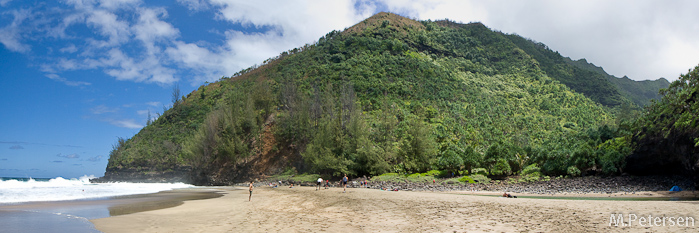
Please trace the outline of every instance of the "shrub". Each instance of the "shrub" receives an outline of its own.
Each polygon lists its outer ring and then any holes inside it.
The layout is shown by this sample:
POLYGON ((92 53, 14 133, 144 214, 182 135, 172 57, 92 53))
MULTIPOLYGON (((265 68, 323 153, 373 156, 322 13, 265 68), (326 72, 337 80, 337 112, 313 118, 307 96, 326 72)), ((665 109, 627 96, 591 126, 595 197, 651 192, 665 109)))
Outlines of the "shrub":
POLYGON ((408 181, 415 182, 424 182, 422 183, 433 182, 431 181, 436 178, 432 175, 428 175, 429 171, 428 173, 414 173, 406 176, 406 178, 408 181))
POLYGON ((436 177, 440 175, 442 173, 438 170, 431 170, 425 173, 422 173, 423 176, 432 176, 436 177))
POLYGON ((439 172, 438 177, 452 177, 451 175, 452 173, 450 171, 442 170, 440 171, 439 172))
POLYGON ((485 176, 489 175, 488 174, 487 169, 483 168, 475 168, 473 169, 472 169, 470 174, 477 174, 485 176))
POLYGON ((476 181, 470 177, 468 176, 463 176, 457 180, 460 182, 471 183, 476 183, 476 181))
POLYGON ((536 165, 538 164, 534 163, 524 168, 520 173, 522 177, 518 180, 521 182, 530 182, 537 181, 541 178, 541 174, 540 170, 542 170, 536 165))
POLYGON ((373 181, 386 181, 399 182, 404 181, 404 177, 401 175, 397 173, 386 173, 381 175, 373 177, 372 180, 373 181))
POLYGON ((489 183, 491 180, 487 177, 485 175, 479 174, 474 174, 469 177, 475 181, 475 182, 480 183, 489 183))
POLYGON ((581 172, 577 167, 573 166, 569 166, 567 169, 567 174, 573 177, 576 177, 581 175, 581 172))
POLYGON ((506 160, 501 158, 500 160, 499 158, 491 171, 492 176, 493 175, 507 175, 511 174, 511 168, 507 161, 506 160))
POLYGON ((538 164, 534 163, 526 167, 521 171, 521 175, 524 176, 530 175, 531 174, 536 173, 540 174, 540 170, 542 170, 536 165, 538 164))
POLYGON ((541 174, 538 172, 534 173, 533 173, 526 176, 521 177, 519 180, 519 182, 532 182, 539 181, 541 178, 541 174))
POLYGON ((550 176, 543 176, 541 180, 546 181, 550 181, 551 180, 550 176))

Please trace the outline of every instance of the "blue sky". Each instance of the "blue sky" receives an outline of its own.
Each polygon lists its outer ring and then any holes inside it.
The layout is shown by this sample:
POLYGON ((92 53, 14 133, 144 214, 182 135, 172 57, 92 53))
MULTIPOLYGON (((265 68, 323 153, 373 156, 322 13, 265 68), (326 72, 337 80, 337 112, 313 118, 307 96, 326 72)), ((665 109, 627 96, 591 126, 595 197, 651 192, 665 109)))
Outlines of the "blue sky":
POLYGON ((517 34, 542 42, 563 55, 575 59, 584 58, 618 77, 625 76, 638 80, 663 78, 673 79, 699 63, 699 17, 694 10, 699 9, 698 1, 449 1, 443 0, 407 1, 390 0, 372 1, 243 1, 221 0, 72 0, 58 1, 0 0, 0 176, 29 177, 79 177, 83 175, 103 176, 111 146, 119 137, 130 138, 144 126, 148 115, 155 116, 169 106, 173 85, 179 85, 185 95, 206 82, 212 82, 263 61, 284 51, 313 42, 331 30, 343 30, 380 11, 388 11, 416 19, 448 19, 466 23, 478 21, 495 30, 517 34))

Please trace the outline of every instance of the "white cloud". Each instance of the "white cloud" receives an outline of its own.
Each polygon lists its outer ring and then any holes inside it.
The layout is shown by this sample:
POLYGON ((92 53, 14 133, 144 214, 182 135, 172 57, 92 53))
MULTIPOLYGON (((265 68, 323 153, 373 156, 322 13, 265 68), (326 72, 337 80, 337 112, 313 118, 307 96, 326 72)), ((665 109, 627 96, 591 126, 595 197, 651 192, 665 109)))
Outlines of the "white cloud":
MULTIPOLYGON (((265 32, 249 33, 232 30, 225 31, 226 40, 224 44, 209 48, 200 46, 195 43, 175 42, 175 46, 166 49, 166 53, 177 63, 196 71, 194 82, 198 83, 216 80, 222 76, 229 76, 240 70, 262 62, 266 59, 277 55, 284 51, 292 49, 314 41, 332 30, 343 30, 372 15, 375 8, 365 4, 359 11, 354 8, 354 1, 310 1, 294 2, 284 1, 275 3, 275 7, 270 7, 268 2, 250 1, 211 0, 208 5, 215 9, 218 19, 234 23, 239 23, 247 27, 256 28, 270 28, 265 32)), ((196 8, 204 3, 200 1, 179 1, 191 8, 196 8)))
POLYGON ((88 86, 92 84, 88 82, 78 81, 70 81, 65 78, 59 76, 59 75, 51 73, 44 75, 50 79, 61 82, 69 86, 88 86))
POLYGON ((128 41, 131 35, 131 31, 128 23, 117 19, 117 15, 105 10, 96 10, 89 12, 89 15, 86 19, 87 25, 97 29, 102 36, 108 37, 108 41, 96 40, 92 41, 93 45, 99 47, 110 47, 119 45, 128 41))
POLYGON ((97 156, 91 157, 87 159, 87 161, 94 162, 102 161, 100 160, 105 156, 99 155, 97 156))
POLYGON ((116 108, 111 108, 104 105, 100 105, 90 109, 93 114, 96 114, 113 113, 117 112, 120 109, 116 108))
POLYGON ((77 52, 77 47, 73 44, 71 44, 68 46, 60 49, 59 51, 63 53, 73 53, 77 52))
POLYGON ((153 106, 153 107, 157 107, 161 105, 161 103, 159 102, 154 101, 152 102, 147 102, 146 105, 153 106))
POLYGON ((124 119, 120 120, 114 119, 107 119, 106 121, 109 123, 118 127, 134 129, 138 129, 143 128, 143 125, 136 123, 136 121, 132 119, 124 119))
POLYGON ((183 5, 187 6, 187 8, 193 11, 199 11, 209 9, 210 6, 206 0, 177 0, 177 2, 183 5))
MULTIPOLYGON (((490 28, 508 33, 515 33, 547 44, 550 48, 574 59, 585 58, 616 76, 626 75, 634 79, 674 78, 699 62, 699 16, 692 11, 699 8, 699 2, 693 1, 583 1, 579 0, 569 1, 540 0, 530 1, 503 0, 497 1, 460 1, 442 0, 402 1, 398 0, 284 1, 275 2, 227 0, 180 0, 176 1, 192 12, 177 17, 209 17, 234 26, 227 29, 202 24, 199 32, 208 34, 218 30, 224 38, 193 40, 182 34, 192 32, 174 25, 177 20, 198 20, 197 18, 175 19, 169 16, 171 7, 155 7, 138 0, 67 0, 60 10, 51 9, 46 12, 35 10, 7 10, 2 14, 12 16, 12 21, 0 28, 0 42, 11 51, 26 53, 33 52, 28 40, 42 40, 41 36, 65 43, 53 49, 62 53, 47 55, 47 63, 38 65, 47 77, 69 84, 62 76, 61 72, 95 69, 119 80, 167 85, 185 77, 194 85, 228 76, 287 50, 313 42, 330 31, 347 28, 374 14, 379 9, 385 9, 408 17, 422 19, 448 19, 464 22, 480 21, 490 28), (251 30, 240 31, 238 23, 251 30), (89 31, 77 33, 75 28, 89 31)), ((90 85, 84 82, 73 82, 72 85, 90 85)), ((10 5, 7 0, 0 0, 0 4, 10 5)))
POLYGON ((141 3, 141 0, 99 0, 99 5, 100 7, 113 10, 123 8, 128 8, 141 3))
POLYGON ((64 155, 59 153, 59 154, 56 155, 56 156, 64 158, 72 159, 76 159, 80 157, 78 154, 74 154, 64 155))
POLYGON ((11 14, 13 18, 12 22, 8 25, 0 29, 0 42, 9 50, 23 53, 27 52, 31 50, 30 46, 21 42, 23 36, 22 35, 23 28, 20 26, 23 22, 32 16, 32 12, 27 9, 22 9, 18 10, 14 10, 4 13, 7 14, 11 14))
POLYGON ((151 9, 144 9, 139 9, 139 18, 138 23, 135 24, 132 29, 136 38, 143 42, 145 47, 149 50, 150 53, 154 53, 154 42, 160 40, 174 39, 179 35, 179 31, 170 24, 161 20, 158 16, 165 18, 167 17, 167 13, 163 8, 151 9))
POLYGON ((435 20, 447 18, 451 20, 466 22, 479 21, 492 29, 510 33, 515 33, 542 42, 563 55, 576 59, 585 58, 590 62, 603 67, 608 73, 620 77, 626 75, 635 80, 654 79, 664 77, 673 80, 682 72, 699 64, 699 43, 695 43, 699 37, 699 16, 694 11, 699 8, 699 1, 674 1, 668 2, 644 0, 607 1, 597 0, 558 1, 554 0, 522 1, 511 0, 491 1, 456 1, 438 0, 417 2, 411 1, 385 0, 381 1, 392 11, 424 20, 430 19, 435 20))
MULTIPOLYGON (((166 56, 162 47, 167 45, 174 39, 179 36, 179 31, 170 24, 162 20, 168 16, 164 8, 142 6, 142 0, 119 0, 115 1, 101 0, 70 0, 65 2, 73 9, 56 10, 62 19, 43 19, 41 26, 47 35, 56 39, 74 41, 63 47, 57 48, 66 56, 48 59, 53 63, 39 65, 42 71, 47 72, 47 76, 55 80, 63 80, 57 74, 66 71, 97 69, 119 80, 167 84, 177 81, 174 69, 168 67, 169 60, 166 56), (77 25, 87 27, 91 32, 78 34, 74 32, 68 33, 66 30, 77 25), (124 12, 135 12, 131 14, 124 14, 124 12), (79 51, 79 54, 71 55, 79 51)), ((29 49, 17 45, 15 37, 23 35, 19 33, 3 33, 0 37, 0 42, 19 51, 26 51, 29 49)), ((86 83, 75 83, 71 85, 89 85, 86 83)), ((5 30, 13 29, 10 24, 5 30)))
POLYGON ((13 0, 0 0, 0 6, 5 7, 7 4, 8 3, 13 0))

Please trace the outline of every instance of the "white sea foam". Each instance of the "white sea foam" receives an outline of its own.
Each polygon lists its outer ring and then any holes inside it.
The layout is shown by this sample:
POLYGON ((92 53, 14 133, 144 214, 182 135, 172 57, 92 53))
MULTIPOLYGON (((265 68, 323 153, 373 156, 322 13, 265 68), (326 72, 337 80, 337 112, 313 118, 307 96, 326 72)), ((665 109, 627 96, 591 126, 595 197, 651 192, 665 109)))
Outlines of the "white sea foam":
POLYGON ((128 183, 124 182, 110 183, 101 183, 95 184, 88 182, 95 176, 84 176, 77 179, 66 179, 59 177, 45 181, 39 181, 32 179, 26 181, 14 180, 4 180, 0 181, 0 203, 13 203, 43 201, 56 201, 86 199, 128 195, 154 193, 162 191, 183 188, 193 187, 194 186, 182 183, 128 183))

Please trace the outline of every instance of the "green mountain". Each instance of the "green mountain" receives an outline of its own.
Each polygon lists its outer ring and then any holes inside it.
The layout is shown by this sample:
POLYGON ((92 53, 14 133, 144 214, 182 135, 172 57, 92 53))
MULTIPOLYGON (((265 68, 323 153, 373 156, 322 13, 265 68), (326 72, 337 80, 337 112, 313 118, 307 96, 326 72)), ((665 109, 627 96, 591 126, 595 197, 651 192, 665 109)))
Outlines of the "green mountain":
POLYGON ((632 86, 651 91, 654 84, 610 81, 607 75, 571 61, 541 44, 516 36, 494 31, 479 23, 461 24, 448 21, 414 21, 391 13, 380 13, 342 31, 332 31, 313 44, 287 51, 234 75, 206 85, 180 99, 176 92, 172 107, 130 139, 121 139, 114 145, 103 180, 129 180, 184 181, 197 184, 218 185, 288 171, 309 172, 335 176, 345 173, 352 175, 375 175, 390 172, 412 173, 435 169, 458 172, 484 167, 493 176, 517 174, 527 166, 539 168, 542 173, 551 175, 616 174, 623 172, 626 155, 630 154, 625 128, 617 126, 615 113, 623 106, 635 106, 636 100, 626 91, 632 86))
POLYGON ((658 100, 662 97, 657 90, 668 88, 670 84, 667 79, 663 78, 655 80, 634 81, 625 76, 620 78, 608 74, 600 67, 598 67, 593 64, 589 63, 584 59, 574 61, 567 59, 568 62, 577 67, 582 69, 586 69, 590 71, 595 72, 605 77, 618 88, 622 95, 631 100, 638 106, 647 106, 651 104, 651 100, 658 100))
POLYGON ((621 78, 614 77, 605 72, 604 69, 588 62, 584 59, 574 61, 567 57, 563 57, 557 52, 550 49, 545 45, 541 43, 526 39, 516 35, 507 35, 505 36, 539 62, 539 67, 550 77, 566 85, 570 88, 606 106, 614 107, 624 104, 628 99, 637 106, 645 106, 650 104, 652 99, 660 100, 660 96, 657 90, 669 87, 669 83, 664 77, 657 80, 637 81, 632 80, 625 76, 621 78))

